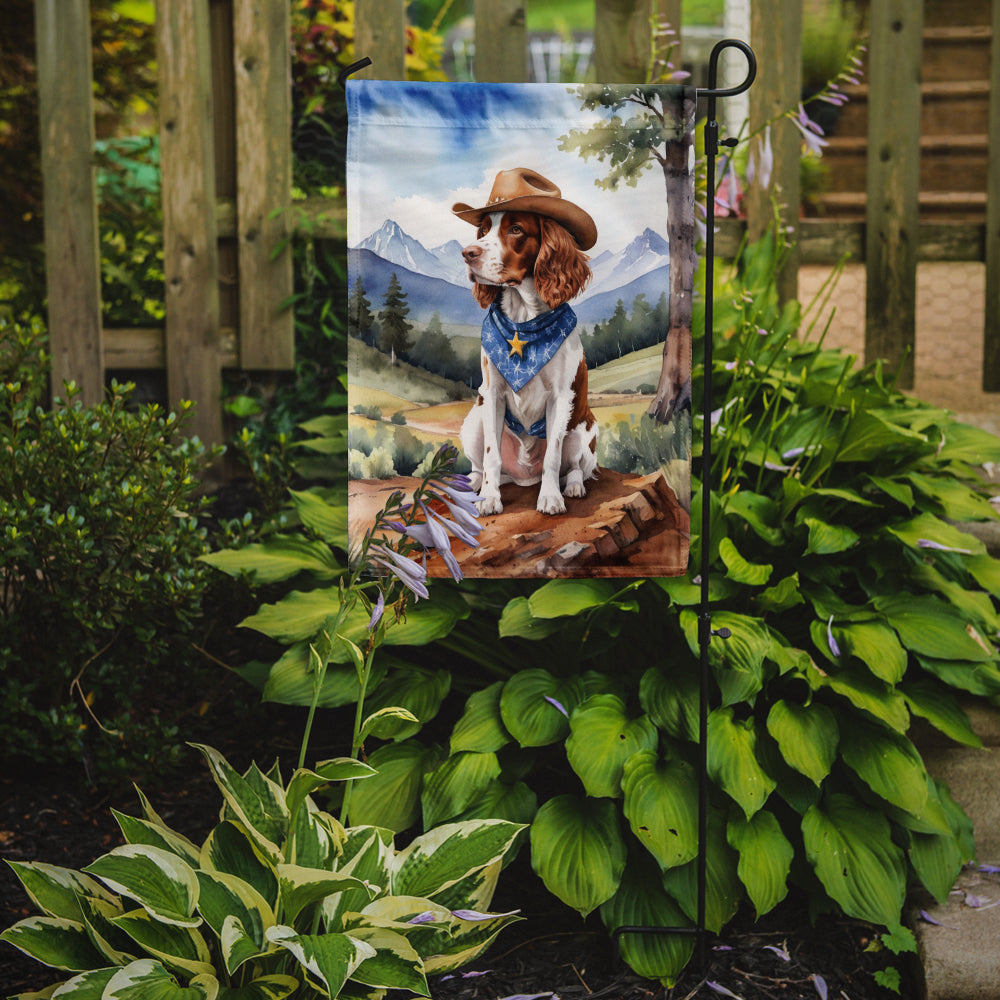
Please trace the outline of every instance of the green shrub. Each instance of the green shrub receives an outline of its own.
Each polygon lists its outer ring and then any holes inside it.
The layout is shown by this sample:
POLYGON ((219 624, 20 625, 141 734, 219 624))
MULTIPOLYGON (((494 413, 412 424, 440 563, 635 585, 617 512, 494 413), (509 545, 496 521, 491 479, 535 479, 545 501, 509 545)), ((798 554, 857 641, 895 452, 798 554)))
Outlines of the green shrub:
POLYGON ((205 447, 184 433, 188 405, 176 416, 153 406, 130 409, 130 387, 113 384, 105 402, 83 407, 72 384, 50 410, 43 407, 45 365, 39 325, 0 324, 0 539, 0 668, 3 674, 0 738, 5 758, 62 764, 82 758, 94 770, 126 768, 130 761, 174 752, 177 736, 166 714, 158 714, 151 682, 165 683, 190 663, 189 639, 197 623, 207 575, 196 558, 207 549, 206 532, 197 519, 205 504, 193 499, 207 456, 205 447))

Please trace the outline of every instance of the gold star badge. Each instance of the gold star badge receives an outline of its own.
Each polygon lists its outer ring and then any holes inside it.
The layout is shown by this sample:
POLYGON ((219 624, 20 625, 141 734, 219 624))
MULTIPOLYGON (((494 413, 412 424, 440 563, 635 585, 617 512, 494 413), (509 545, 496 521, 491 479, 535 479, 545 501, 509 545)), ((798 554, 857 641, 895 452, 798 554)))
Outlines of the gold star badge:
POLYGON ((528 342, 519 340, 519 335, 515 330, 515 335, 513 339, 506 341, 510 346, 509 358, 516 354, 520 357, 523 357, 523 349, 528 342))

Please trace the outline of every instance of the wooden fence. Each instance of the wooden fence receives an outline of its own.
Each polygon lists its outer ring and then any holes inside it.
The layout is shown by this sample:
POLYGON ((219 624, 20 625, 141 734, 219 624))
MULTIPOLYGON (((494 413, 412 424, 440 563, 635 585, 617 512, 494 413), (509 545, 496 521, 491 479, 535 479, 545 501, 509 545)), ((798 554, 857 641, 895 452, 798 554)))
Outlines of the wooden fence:
MULTIPOLYGON (((86 402, 101 398, 107 369, 166 369, 169 401, 187 398, 198 402, 196 433, 206 441, 222 441, 221 369, 277 371, 293 366, 293 317, 282 305, 292 291, 291 255, 287 247, 291 224, 289 0, 157 0, 157 26, 166 285, 165 329, 106 330, 101 323, 87 0, 36 0, 36 13, 53 385, 75 379, 86 402)), ((920 68, 923 3, 916 0, 871 0, 868 95, 867 212, 865 221, 801 220, 786 208, 784 221, 798 239, 782 278, 783 295, 794 296, 799 263, 833 263, 848 252, 867 269, 866 357, 883 357, 895 366, 910 351, 902 379, 912 385, 917 263, 924 260, 985 261, 987 274, 983 364, 983 388, 1000 391, 1000 46, 1000 0, 993 0, 988 191, 985 223, 920 222, 918 211, 920 68)), ((750 94, 751 128, 799 102, 802 0, 753 0, 751 32, 760 72, 750 94)), ((595 0, 594 78, 626 82, 643 80, 650 55, 650 17, 682 24, 682 0, 595 0)), ((475 74, 479 81, 519 82, 527 79, 525 0, 475 0, 475 74)), ((732 253, 745 227, 758 235, 771 219, 771 197, 795 207, 799 202, 799 134, 786 120, 774 129, 775 167, 768 189, 749 191, 746 223, 726 220, 716 244, 719 254, 732 253)), ((375 63, 361 74, 400 80, 405 74, 405 0, 357 0, 355 50, 375 63)), ((325 202, 300 205, 316 236, 343 237, 344 204, 325 202)))

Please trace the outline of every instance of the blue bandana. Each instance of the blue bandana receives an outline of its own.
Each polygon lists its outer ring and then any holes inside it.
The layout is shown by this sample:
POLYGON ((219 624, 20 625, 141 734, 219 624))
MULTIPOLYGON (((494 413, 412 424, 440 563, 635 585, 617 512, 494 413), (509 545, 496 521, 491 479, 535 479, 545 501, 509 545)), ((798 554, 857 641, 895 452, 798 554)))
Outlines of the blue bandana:
POLYGON ((569 305, 565 303, 524 323, 513 323, 494 302, 489 309, 482 326, 482 345, 492 363, 515 392, 519 391, 556 353, 566 338, 576 327, 577 319, 569 305))

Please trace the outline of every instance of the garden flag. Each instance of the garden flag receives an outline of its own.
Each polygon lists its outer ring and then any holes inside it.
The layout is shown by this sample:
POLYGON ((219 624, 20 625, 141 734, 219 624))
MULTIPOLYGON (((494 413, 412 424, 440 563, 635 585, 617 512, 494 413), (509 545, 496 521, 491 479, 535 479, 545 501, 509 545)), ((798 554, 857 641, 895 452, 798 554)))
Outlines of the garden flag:
MULTIPOLYGON (((478 577, 621 577, 681 575, 687 570, 690 496, 692 310, 695 226, 693 163, 694 89, 673 85, 456 84, 348 80, 349 518, 352 545, 357 545, 392 492, 414 490, 441 444, 452 443, 478 497, 478 546, 455 539, 451 550, 464 575, 478 577)), ((426 561, 429 575, 446 575, 445 561, 434 551, 426 561)))

